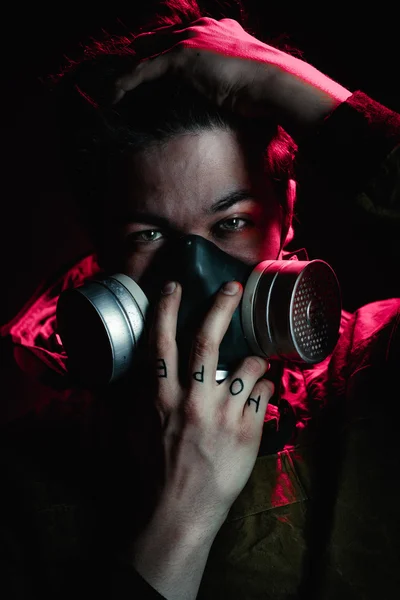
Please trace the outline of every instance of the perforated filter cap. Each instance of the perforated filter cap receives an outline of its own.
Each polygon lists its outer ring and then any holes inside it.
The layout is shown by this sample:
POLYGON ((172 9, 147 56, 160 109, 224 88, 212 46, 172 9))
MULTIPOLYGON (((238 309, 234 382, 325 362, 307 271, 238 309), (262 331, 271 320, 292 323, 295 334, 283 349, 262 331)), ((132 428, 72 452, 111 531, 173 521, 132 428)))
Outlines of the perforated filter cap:
POLYGON ((341 315, 341 300, 339 284, 332 268, 322 260, 312 261, 265 261, 256 267, 249 278, 244 294, 242 315, 246 336, 254 352, 272 358, 282 358, 314 364, 322 361, 332 352, 338 340, 341 315))

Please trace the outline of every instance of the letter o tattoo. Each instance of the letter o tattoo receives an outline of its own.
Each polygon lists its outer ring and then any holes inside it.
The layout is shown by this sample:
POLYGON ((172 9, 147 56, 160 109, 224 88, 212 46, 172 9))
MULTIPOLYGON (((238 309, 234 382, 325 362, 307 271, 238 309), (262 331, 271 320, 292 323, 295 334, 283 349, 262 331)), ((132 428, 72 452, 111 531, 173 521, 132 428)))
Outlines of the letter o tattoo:
POLYGON ((232 396, 233 394, 234 396, 239 394, 243 391, 244 387, 244 383, 243 382, 240 378, 235 378, 230 385, 229 390, 232 396), (237 381, 240 386, 240 389, 237 391, 233 391, 234 386, 237 381))

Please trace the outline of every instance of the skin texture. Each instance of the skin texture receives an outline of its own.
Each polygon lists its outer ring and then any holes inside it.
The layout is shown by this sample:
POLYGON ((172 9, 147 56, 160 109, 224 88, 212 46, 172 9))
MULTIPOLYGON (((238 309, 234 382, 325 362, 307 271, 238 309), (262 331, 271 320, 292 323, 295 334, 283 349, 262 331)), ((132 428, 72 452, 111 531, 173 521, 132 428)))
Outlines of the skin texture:
POLYGON ((273 187, 264 173, 249 173, 245 155, 234 132, 219 129, 181 135, 126 160, 120 174, 117 193, 109 207, 108 222, 114 221, 115 225, 108 228, 111 243, 105 254, 111 254, 116 247, 119 253, 114 266, 139 282, 157 254, 168 241, 183 235, 196 234, 214 243, 224 251, 251 265, 262 260, 278 258, 280 247, 281 223, 281 211, 273 187), (215 214, 206 214, 213 204, 230 193, 248 189, 248 196, 233 206, 215 214), (157 221, 158 216, 167 220, 163 227, 157 221), (140 217, 137 213, 146 213, 147 217, 140 217))

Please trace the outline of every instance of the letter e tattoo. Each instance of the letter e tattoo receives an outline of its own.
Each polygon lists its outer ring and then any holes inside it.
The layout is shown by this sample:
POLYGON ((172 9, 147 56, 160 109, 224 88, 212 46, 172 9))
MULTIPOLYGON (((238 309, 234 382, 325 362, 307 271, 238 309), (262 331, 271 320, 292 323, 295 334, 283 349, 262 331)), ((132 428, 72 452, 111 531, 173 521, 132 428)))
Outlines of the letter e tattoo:
POLYGON ((161 359, 157 359, 157 364, 158 362, 157 369, 158 371, 162 371, 161 375, 159 372, 158 377, 163 377, 167 378, 167 369, 166 364, 164 359, 160 358, 161 359))

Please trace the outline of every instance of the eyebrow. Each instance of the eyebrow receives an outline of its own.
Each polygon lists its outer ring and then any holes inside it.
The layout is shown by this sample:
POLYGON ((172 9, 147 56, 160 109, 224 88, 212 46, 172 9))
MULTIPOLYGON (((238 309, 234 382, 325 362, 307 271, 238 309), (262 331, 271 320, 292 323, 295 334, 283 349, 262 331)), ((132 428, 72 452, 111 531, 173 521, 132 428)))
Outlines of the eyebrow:
MULTIPOLYGON (((247 200, 255 200, 254 195, 249 189, 242 189, 230 192, 218 200, 212 205, 204 210, 205 215, 213 215, 226 210, 238 203, 247 200)), ((171 229, 171 225, 167 218, 149 212, 139 211, 125 215, 121 215, 120 222, 129 223, 137 222, 150 223, 164 228, 171 229)))
POLYGON ((246 200, 255 199, 251 191, 247 189, 241 189, 229 193, 219 200, 206 210, 206 214, 215 214, 221 212, 242 201, 246 200))

